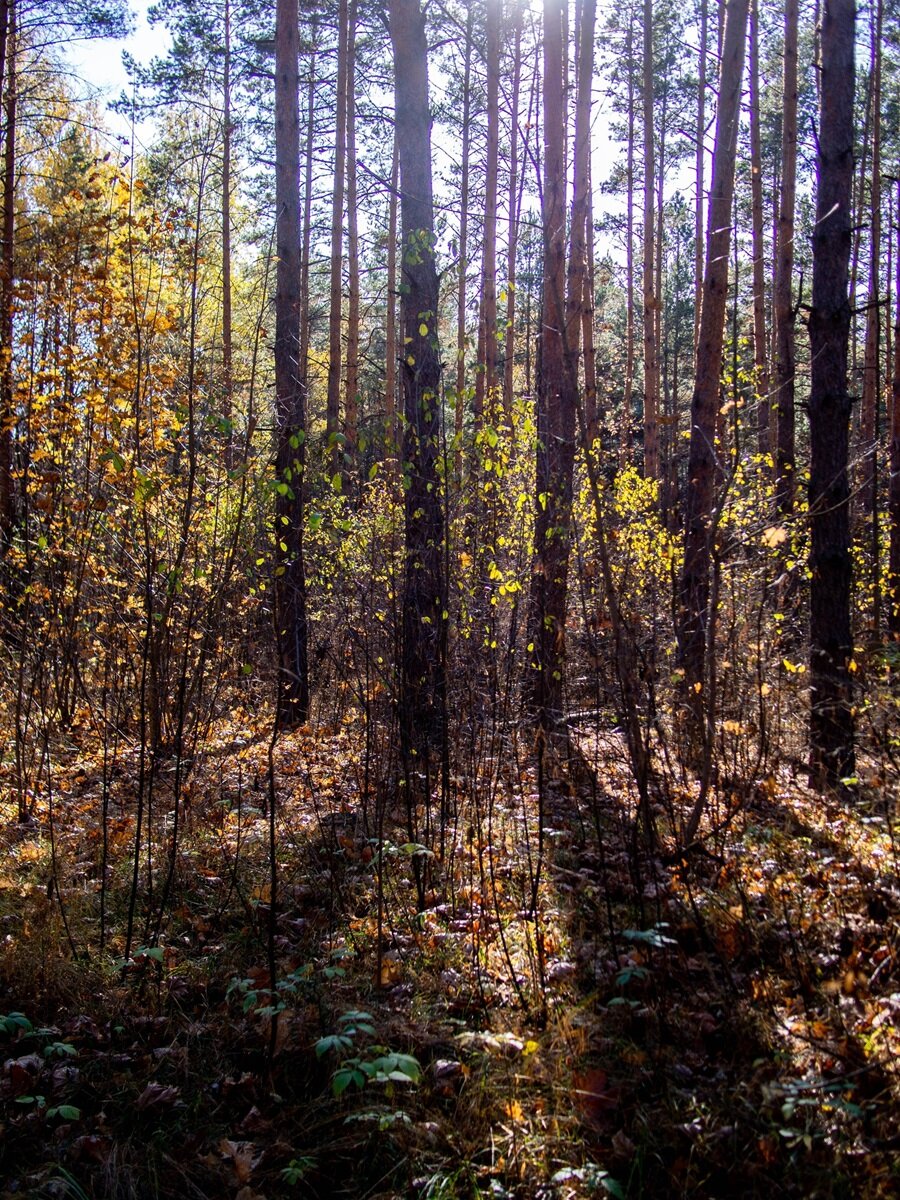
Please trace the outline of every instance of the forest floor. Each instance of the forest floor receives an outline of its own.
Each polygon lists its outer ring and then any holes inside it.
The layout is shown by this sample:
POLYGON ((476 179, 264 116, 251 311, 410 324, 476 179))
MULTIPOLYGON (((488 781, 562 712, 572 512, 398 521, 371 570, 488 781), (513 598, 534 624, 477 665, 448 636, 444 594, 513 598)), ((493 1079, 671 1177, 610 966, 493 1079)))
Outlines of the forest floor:
POLYGON ((900 1194, 900 882, 893 819, 877 796, 847 806, 810 793, 799 778, 772 775, 711 808, 717 832, 686 860, 661 841, 653 853, 637 842, 630 776, 617 732, 583 733, 580 770, 536 772, 533 752, 486 766, 482 787, 470 790, 452 778, 442 840, 436 814, 413 813, 419 839, 410 838, 409 815, 387 792, 363 805, 362 722, 350 717, 333 729, 284 735, 272 751, 278 884, 271 946, 269 738, 262 718, 238 711, 198 757, 180 795, 176 854, 170 860, 176 769, 160 764, 135 872, 137 750, 103 773, 86 733, 54 751, 33 789, 30 821, 20 822, 12 762, 0 771, 0 1196, 95 1198, 458 1197, 886 1197, 900 1194), (131 893, 136 897, 131 953, 124 958, 131 893))

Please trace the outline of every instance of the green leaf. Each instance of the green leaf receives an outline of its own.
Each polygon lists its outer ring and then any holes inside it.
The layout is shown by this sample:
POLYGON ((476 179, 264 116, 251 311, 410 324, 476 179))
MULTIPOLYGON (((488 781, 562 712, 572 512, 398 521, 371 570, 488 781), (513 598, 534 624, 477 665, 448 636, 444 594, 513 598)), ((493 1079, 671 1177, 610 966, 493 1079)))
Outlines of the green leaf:
POLYGON ((352 1039, 344 1034, 332 1034, 319 1039, 315 1044, 315 1054, 319 1058, 330 1052, 344 1052, 352 1048, 352 1039))
POLYGON ((79 1120, 81 1116, 81 1109, 75 1106, 63 1104, 55 1107, 48 1110, 47 1115, 49 1119, 57 1115, 64 1120, 71 1121, 79 1120))
POLYGON ((342 476, 340 472, 335 472, 331 479, 331 486, 335 494, 340 494, 342 490, 342 476))

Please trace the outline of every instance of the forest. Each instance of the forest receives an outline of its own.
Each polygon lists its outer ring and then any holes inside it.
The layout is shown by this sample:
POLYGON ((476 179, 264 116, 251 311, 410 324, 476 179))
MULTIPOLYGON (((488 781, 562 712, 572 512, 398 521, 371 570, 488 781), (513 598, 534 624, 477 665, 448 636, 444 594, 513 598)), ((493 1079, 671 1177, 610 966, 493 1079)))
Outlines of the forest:
POLYGON ((891 0, 208 0, 164 0, 145 14, 166 36, 157 57, 123 56, 129 84, 109 106, 74 70, 70 53, 115 58, 138 17, 126 0, 0 0, 0 1199, 181 1200, 767 1197, 879 1200, 900 1194, 900 8, 891 0))

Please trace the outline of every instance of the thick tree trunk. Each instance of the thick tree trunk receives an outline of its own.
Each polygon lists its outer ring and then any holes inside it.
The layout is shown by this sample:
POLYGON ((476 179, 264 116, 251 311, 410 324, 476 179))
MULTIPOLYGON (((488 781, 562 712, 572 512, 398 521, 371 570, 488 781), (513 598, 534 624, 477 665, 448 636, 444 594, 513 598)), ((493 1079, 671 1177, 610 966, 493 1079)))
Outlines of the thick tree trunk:
POLYGON ((681 575, 678 620, 679 659, 691 725, 690 740, 698 742, 705 702, 704 690, 709 611, 710 574, 713 549, 716 478, 718 471, 716 441, 728 284, 728 268, 737 139, 749 0, 728 0, 723 43, 712 182, 709 205, 704 286, 692 408, 686 506, 684 563, 681 575))
POLYGON ((850 600, 852 574, 849 538, 848 444, 851 405, 847 377, 849 328, 848 269, 851 246, 851 202, 853 165, 854 55, 855 0, 824 0, 821 27, 821 78, 817 160, 817 192, 813 247, 812 305, 809 322, 811 363, 809 512, 811 525, 810 602, 811 779, 814 785, 835 787, 854 772, 852 693, 849 665, 852 655, 850 600))
POLYGON ((298 12, 296 0, 276 0, 275 97, 277 252, 275 339, 276 498, 275 515, 276 565, 275 610, 279 665, 278 694, 278 724, 283 728, 303 723, 308 717, 309 695, 306 597, 303 536, 303 445, 305 438, 305 395, 299 374, 300 262, 298 12))
POLYGON ((565 297, 566 282, 565 141, 563 0, 543 0, 543 133, 544 149, 542 207, 543 254, 543 286, 537 405, 538 434, 535 521, 535 559, 531 584, 530 640, 534 673, 530 695, 538 723, 546 729, 553 728, 561 716, 565 654, 565 625, 574 453, 575 414, 568 397, 564 340, 566 324, 565 297))
POLYGON ((773 406, 775 418, 775 491, 778 512, 786 517, 793 511, 795 492, 795 425, 794 402, 795 380, 795 319, 792 303, 792 278, 794 258, 794 229, 796 186, 798 87, 798 0, 785 0, 784 27, 783 104, 780 200, 777 227, 773 297, 775 336, 775 376, 773 392, 773 406))
POLYGON ((565 75, 564 56, 565 0, 544 0, 544 161, 542 209, 544 244, 543 301, 538 411, 538 443, 535 522, 535 563, 532 577, 530 630, 534 667, 532 698, 538 724, 547 731, 558 728, 563 709, 568 568, 571 540, 579 349, 588 284, 587 243, 591 94, 595 0, 584 0, 579 38, 570 257, 566 266, 565 159, 565 75))
POLYGON ((440 361, 437 329, 439 292, 434 246, 430 111, 429 107, 425 21, 418 0, 390 0, 389 12, 394 61, 396 128, 399 150, 401 210, 403 360, 402 364, 405 428, 403 460, 405 512, 405 575, 402 608, 402 643, 400 707, 401 741, 408 769, 427 773, 428 752, 440 738, 442 720, 444 588, 442 570, 443 520, 438 464, 440 421, 440 361))

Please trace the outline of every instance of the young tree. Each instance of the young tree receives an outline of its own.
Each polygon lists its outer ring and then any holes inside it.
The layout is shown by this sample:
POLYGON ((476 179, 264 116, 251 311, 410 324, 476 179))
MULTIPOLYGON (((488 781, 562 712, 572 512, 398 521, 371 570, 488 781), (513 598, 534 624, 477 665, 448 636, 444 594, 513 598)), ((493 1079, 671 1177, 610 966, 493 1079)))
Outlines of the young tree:
POLYGON ((850 615, 852 572, 849 531, 848 445, 851 404, 847 376, 849 329, 848 273, 851 244, 851 204, 854 142, 855 0, 823 0, 821 30, 821 80, 816 162, 817 168, 816 217, 813 238, 812 304, 809 321, 811 363, 809 508, 811 531, 810 573, 810 776, 815 786, 837 787, 855 771, 854 726, 850 664, 853 652, 850 615))

